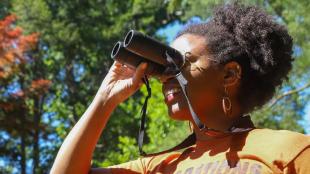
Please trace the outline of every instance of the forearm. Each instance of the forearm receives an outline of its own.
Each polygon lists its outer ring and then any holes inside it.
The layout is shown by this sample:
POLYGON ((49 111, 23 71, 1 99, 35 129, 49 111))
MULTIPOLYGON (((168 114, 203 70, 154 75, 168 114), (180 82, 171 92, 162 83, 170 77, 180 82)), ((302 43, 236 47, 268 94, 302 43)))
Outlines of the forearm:
POLYGON ((64 173, 69 174, 73 173, 76 174, 85 174, 90 171, 92 155, 98 140, 109 118, 111 113, 117 105, 126 99, 139 89, 142 83, 141 80, 147 67, 146 63, 141 63, 135 71, 123 65, 116 61, 113 64, 100 87, 94 100, 80 119, 67 136, 58 153, 51 170, 51 174, 60 174, 64 173))
POLYGON ((103 94, 97 94, 95 98, 91 104, 83 115, 67 136, 58 153, 54 163, 51 170, 51 174, 71 173, 78 174, 86 174, 90 170, 91 164, 92 154, 94 150, 101 133, 105 126, 109 118, 111 113, 115 107, 110 104, 105 100, 106 96, 98 96, 103 94))

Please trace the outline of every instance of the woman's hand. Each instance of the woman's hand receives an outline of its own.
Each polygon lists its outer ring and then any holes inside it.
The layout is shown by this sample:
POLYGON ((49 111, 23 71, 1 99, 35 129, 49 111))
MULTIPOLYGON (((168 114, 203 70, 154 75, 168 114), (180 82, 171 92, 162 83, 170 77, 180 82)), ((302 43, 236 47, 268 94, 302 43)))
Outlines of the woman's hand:
POLYGON ((103 81, 99 90, 97 96, 101 98, 101 100, 107 101, 114 107, 125 100, 139 89, 143 83, 142 79, 144 75, 147 65, 146 63, 142 63, 138 66, 136 70, 132 69, 127 66, 115 61, 111 67, 108 73, 103 81))
POLYGON ((97 142, 113 110, 118 104, 126 99, 136 91, 141 86, 144 73, 147 66, 146 64, 140 64, 136 70, 131 69, 126 66, 124 66, 118 62, 114 62, 108 73, 103 81, 99 90, 95 98, 80 119, 67 136, 60 149, 55 160, 50 173, 53 174, 82 174, 89 173, 91 166, 91 158, 97 142))

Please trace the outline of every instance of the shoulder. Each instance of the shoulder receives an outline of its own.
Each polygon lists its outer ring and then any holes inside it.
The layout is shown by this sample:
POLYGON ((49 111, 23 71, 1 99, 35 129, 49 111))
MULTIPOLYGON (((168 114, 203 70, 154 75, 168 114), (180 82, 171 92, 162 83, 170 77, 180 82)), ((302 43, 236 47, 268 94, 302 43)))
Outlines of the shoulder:
POLYGON ((168 166, 174 162, 179 159, 183 156, 189 153, 193 150, 193 146, 191 146, 181 149, 163 153, 154 155, 150 155, 146 157, 143 158, 143 162, 148 170, 152 170, 150 171, 156 170, 160 168, 164 168, 168 166))
POLYGON ((280 165, 284 167, 290 162, 296 158, 303 150, 310 146, 310 137, 306 135, 292 131, 284 130, 259 129, 258 129, 256 129, 251 131, 248 135, 246 139, 246 144, 245 149, 256 153, 268 161, 272 163, 281 163, 280 165))
POLYGON ((148 155, 143 157, 139 157, 138 159, 124 163, 112 166, 109 167, 109 172, 113 174, 115 173, 120 174, 124 173, 128 174, 133 173, 133 174, 140 173, 145 173, 148 171, 155 171, 164 168, 168 166, 177 159, 183 154, 191 151, 191 147, 188 147, 183 149, 164 153, 158 154, 148 155))
POLYGON ((160 153, 161 154, 151 155, 146 158, 150 160, 149 161, 153 162, 154 164, 154 162, 169 163, 180 157, 180 156, 192 151, 193 146, 189 146, 191 147, 188 147, 181 149, 168 152, 160 153))
POLYGON ((310 136, 308 136, 304 134, 287 130, 281 130, 263 129, 255 129, 248 134, 251 135, 252 135, 256 137, 256 138, 265 139, 270 139, 279 138, 277 139, 283 141, 287 141, 296 140, 294 141, 303 140, 309 142, 310 142, 310 136))
POLYGON ((298 173, 306 174, 306 173, 309 174, 310 172, 309 158, 310 156, 310 147, 308 147, 302 151, 294 160, 289 163, 286 169, 286 173, 297 173, 296 171, 298 171, 298 173))
POLYGON ((300 133, 286 130, 282 130, 262 129, 255 129, 248 134, 248 139, 252 139, 256 143, 263 145, 268 145, 268 146, 272 145, 277 146, 277 149, 284 149, 288 148, 291 149, 295 149, 304 148, 310 144, 310 136, 305 135, 300 133))

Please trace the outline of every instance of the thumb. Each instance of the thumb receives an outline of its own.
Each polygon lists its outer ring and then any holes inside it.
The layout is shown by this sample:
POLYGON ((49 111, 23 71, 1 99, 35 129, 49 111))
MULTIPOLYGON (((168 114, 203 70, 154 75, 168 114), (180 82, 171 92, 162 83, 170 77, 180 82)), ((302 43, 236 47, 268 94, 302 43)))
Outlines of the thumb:
POLYGON ((136 84, 138 84, 142 83, 142 79, 144 75, 147 68, 147 63, 144 62, 140 64, 137 68, 135 74, 133 78, 133 82, 136 84))

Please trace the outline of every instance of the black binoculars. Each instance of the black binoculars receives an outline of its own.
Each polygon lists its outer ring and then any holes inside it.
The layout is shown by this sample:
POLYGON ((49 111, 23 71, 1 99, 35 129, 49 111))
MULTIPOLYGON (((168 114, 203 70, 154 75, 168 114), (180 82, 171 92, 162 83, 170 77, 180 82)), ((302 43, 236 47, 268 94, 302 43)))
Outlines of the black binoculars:
POLYGON ((112 59, 116 60, 132 68, 136 68, 140 63, 144 62, 148 63, 148 67, 146 70, 146 74, 155 76, 158 75, 160 76, 165 75, 174 75, 178 74, 185 62, 184 56, 180 52, 173 48, 154 39, 153 38, 142 33, 134 30, 130 30, 125 37, 124 42, 118 41, 113 48, 111 55, 112 59))
MULTIPOLYGON (((196 113, 195 113, 187 95, 186 89, 187 81, 183 75, 181 71, 184 65, 186 60, 184 56, 177 50, 158 41, 146 35, 134 30, 130 30, 126 36, 123 42, 117 42, 112 51, 111 56, 113 59, 118 61, 130 67, 135 68, 141 63, 144 62, 148 63, 148 67, 146 70, 146 75, 161 76, 174 76, 178 81, 189 107, 190 112, 196 125, 201 129, 205 129, 205 126, 200 120, 196 113)), ((148 94, 142 107, 141 114, 141 120, 138 139, 139 150, 141 155, 146 155, 142 148, 145 131, 146 113, 148 99, 150 98, 151 94, 151 89, 148 82, 147 78, 143 78, 145 84, 147 88, 148 94)), ((185 141, 177 147, 181 147, 185 141)))

